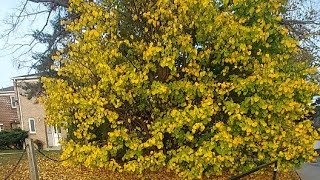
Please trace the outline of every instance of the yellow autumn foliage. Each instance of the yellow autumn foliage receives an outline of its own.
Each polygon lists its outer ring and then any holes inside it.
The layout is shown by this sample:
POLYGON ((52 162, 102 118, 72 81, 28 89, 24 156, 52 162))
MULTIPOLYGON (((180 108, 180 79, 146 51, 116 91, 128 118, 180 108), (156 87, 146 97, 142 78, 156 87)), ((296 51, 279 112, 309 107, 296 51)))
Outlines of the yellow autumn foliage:
POLYGON ((103 167, 112 170, 140 173, 146 170, 156 170, 165 167, 175 172, 184 178, 199 178, 205 175, 219 175, 225 173, 237 173, 245 171, 262 163, 278 160, 280 164, 280 170, 286 170, 314 158, 313 144, 318 135, 307 118, 313 110, 310 103, 312 97, 320 88, 309 78, 317 71, 304 62, 293 60, 299 52, 296 41, 289 36, 288 30, 281 26, 279 16, 285 1, 281 0, 153 0, 106 0, 90 2, 78 0, 70 0, 69 11, 79 17, 71 21, 63 21, 74 38, 69 43, 65 51, 54 56, 64 65, 59 70, 59 78, 43 78, 46 95, 45 103, 48 121, 68 129, 68 138, 64 143, 64 157, 76 157, 65 163, 82 164, 88 167, 103 167))

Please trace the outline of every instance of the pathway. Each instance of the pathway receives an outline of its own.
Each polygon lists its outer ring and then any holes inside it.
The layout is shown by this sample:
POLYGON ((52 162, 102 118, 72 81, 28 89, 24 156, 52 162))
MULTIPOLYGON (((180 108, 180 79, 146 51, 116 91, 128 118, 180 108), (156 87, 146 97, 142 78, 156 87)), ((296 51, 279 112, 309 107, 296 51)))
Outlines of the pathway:
POLYGON ((320 157, 318 157, 316 163, 308 163, 304 164, 300 170, 298 170, 298 172, 302 180, 320 180, 320 157))

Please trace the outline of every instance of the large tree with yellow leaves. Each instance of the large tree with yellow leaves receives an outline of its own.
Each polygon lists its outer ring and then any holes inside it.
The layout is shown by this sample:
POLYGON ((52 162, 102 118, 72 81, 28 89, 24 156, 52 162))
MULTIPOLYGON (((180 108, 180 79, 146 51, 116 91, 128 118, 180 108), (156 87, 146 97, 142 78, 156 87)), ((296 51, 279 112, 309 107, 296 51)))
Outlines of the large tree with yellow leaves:
POLYGON ((164 167, 177 172, 182 177, 194 178, 213 174, 218 175, 228 171, 232 173, 247 170, 261 163, 279 160, 281 169, 287 169, 314 158, 313 144, 318 135, 312 128, 309 120, 302 121, 312 110, 309 104, 312 96, 319 90, 318 86, 310 80, 316 69, 311 67, 305 62, 293 60, 299 53, 296 41, 289 36, 287 29, 280 25, 283 0, 213 0, 107 0, 90 2, 78 0, 70 0, 69 11, 79 16, 71 22, 63 22, 72 33, 75 41, 69 43, 66 54, 58 52, 55 58, 63 62, 64 66, 59 68, 59 78, 43 80, 47 94, 45 102, 48 121, 68 129, 69 139, 64 142, 64 157, 72 157, 68 163, 83 164, 90 167, 103 167, 119 171, 141 172, 148 169, 154 170, 164 167))

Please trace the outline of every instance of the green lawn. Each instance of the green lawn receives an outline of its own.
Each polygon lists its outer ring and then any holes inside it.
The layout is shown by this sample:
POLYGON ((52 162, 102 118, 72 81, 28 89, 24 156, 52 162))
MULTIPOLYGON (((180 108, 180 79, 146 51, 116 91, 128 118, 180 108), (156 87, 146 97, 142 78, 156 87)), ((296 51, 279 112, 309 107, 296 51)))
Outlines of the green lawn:
MULTIPOLYGON (((0 150, 0 166, 7 165, 13 165, 17 163, 21 156, 23 152, 23 150, 0 150)), ((59 157, 60 151, 42 151, 42 152, 50 157, 54 157, 56 159, 60 158, 59 157)), ((22 159, 23 160, 27 160, 27 156, 26 151, 22 159)), ((42 157, 42 155, 40 153, 36 152, 36 157, 42 157)))
POLYGON ((0 154, 3 153, 10 153, 23 152, 23 150, 1 150, 0 148, 0 154))
MULTIPOLYGON (((22 154, 23 151, 21 150, 0 150, 0 166, 4 165, 8 165, 15 164, 19 159, 22 154)), ((26 157, 28 156, 24 155, 23 160, 26 159, 28 158, 26 157)))

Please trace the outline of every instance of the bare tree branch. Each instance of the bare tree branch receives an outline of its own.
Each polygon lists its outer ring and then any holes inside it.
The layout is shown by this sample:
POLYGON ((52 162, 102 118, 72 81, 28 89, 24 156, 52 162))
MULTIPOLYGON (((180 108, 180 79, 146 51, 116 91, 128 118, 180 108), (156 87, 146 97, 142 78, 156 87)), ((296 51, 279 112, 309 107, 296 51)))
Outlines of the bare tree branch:
POLYGON ((30 2, 39 3, 53 3, 53 4, 67 8, 69 6, 68 1, 69 0, 29 0, 30 2))
POLYGON ((50 10, 45 10, 36 12, 30 13, 28 13, 24 15, 19 16, 21 17, 27 17, 37 15, 43 13, 50 13, 50 10))
POLYGON ((52 35, 46 32, 51 20, 56 21, 60 21, 53 18, 63 19, 69 17, 60 17, 60 13, 64 13, 67 6, 68 8, 68 0, 24 0, 24 2, 14 13, 6 23, 9 27, 0 37, 0 38, 4 40, 1 49, 10 52, 4 56, 12 55, 12 60, 16 62, 21 68, 23 64, 38 63, 36 62, 40 60, 34 58, 34 54, 42 54, 45 56, 50 56, 51 51, 55 51, 60 45, 63 46, 63 42, 65 38, 68 38, 68 34, 62 29, 55 29, 52 35), (26 21, 30 18, 34 18, 31 23, 36 19, 38 15, 46 18, 45 23, 39 30, 33 31, 33 33, 25 32, 21 37, 17 37, 19 40, 18 41, 12 40, 14 31, 19 30, 20 26, 26 21), (40 44, 46 45, 46 49, 42 52, 34 52, 40 44), (55 17, 52 17, 53 12, 54 14, 59 16, 55 17), (31 60, 25 60, 32 56, 31 60))
POLYGON ((311 24, 320 25, 320 23, 315 21, 305 20, 294 20, 284 19, 282 23, 286 25, 294 24, 296 25, 300 24, 301 25, 309 25, 311 24))

